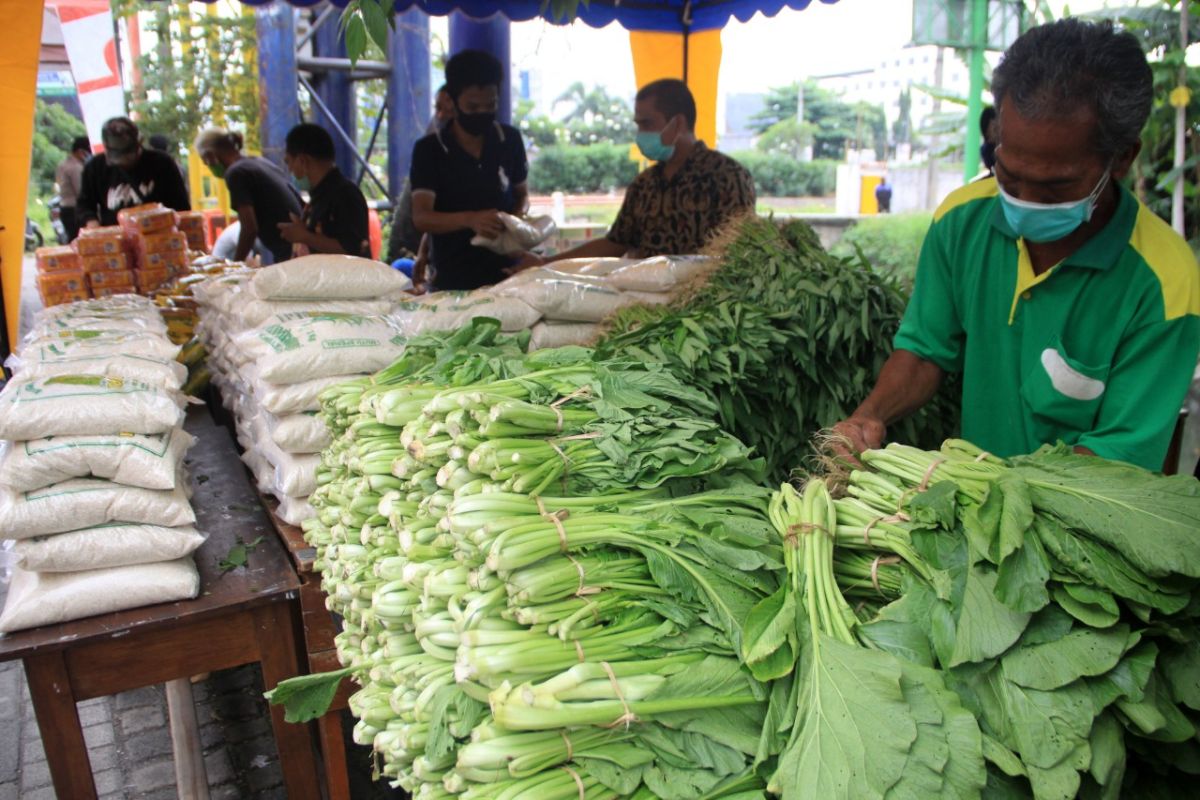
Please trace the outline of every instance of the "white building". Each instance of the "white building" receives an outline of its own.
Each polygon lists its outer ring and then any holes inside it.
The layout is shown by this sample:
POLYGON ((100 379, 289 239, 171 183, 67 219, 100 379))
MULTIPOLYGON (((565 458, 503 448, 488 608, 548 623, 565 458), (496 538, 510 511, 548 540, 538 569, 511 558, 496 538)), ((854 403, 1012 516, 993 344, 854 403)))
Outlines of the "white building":
MULTIPOLYGON (((937 85, 938 46, 908 46, 859 70, 813 77, 818 86, 838 93, 848 102, 864 101, 873 105, 882 105, 890 127, 899 117, 899 104, 901 92, 918 84, 937 85)), ((943 49, 941 86, 948 92, 965 97, 968 91, 969 76, 967 67, 952 49, 943 49)), ((911 112, 914 128, 920 130, 923 121, 933 110, 934 99, 928 94, 913 88, 911 92, 912 107, 911 112)), ((943 110, 950 110, 943 102, 943 110)))

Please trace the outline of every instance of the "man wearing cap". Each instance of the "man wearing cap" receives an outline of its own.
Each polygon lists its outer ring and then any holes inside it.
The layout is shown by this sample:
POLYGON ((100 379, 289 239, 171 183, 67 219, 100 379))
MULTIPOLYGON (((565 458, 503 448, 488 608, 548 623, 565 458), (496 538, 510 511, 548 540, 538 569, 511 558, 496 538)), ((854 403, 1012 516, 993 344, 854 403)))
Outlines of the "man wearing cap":
POLYGON ((182 174, 172 158, 165 153, 142 147, 137 126, 129 118, 120 117, 107 120, 102 129, 102 141, 106 152, 92 158, 84 167, 81 190, 77 202, 77 214, 81 227, 117 225, 116 213, 123 208, 157 202, 177 211, 190 210, 189 197, 182 174))

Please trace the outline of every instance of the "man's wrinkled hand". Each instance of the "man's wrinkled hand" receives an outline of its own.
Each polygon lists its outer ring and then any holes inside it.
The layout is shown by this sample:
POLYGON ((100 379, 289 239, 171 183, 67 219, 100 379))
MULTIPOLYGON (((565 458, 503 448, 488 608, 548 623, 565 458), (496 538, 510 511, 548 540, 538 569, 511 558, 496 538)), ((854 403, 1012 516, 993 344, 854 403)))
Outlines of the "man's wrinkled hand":
POLYGON ((835 455, 846 459, 854 463, 859 463, 857 456, 863 452, 881 447, 886 435, 886 427, 882 421, 877 418, 859 415, 855 415, 838 423, 833 428, 834 436, 831 441, 831 447, 835 455))
POLYGON ((290 222, 281 222, 277 224, 281 237, 286 241, 293 244, 306 244, 309 232, 297 214, 290 214, 290 222))

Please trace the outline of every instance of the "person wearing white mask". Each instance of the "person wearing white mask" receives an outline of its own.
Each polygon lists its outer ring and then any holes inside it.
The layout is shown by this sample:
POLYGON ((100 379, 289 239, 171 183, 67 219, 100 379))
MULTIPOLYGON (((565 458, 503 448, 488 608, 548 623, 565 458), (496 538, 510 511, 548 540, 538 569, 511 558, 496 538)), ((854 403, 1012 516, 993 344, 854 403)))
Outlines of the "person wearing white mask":
POLYGON ((695 134, 697 115, 695 100, 683 80, 665 79, 645 85, 635 97, 634 119, 637 126, 636 143, 644 158, 657 163, 637 176, 626 192, 618 217, 606 235, 546 259, 527 257, 523 267, 578 257, 685 255, 699 252, 714 232, 734 216, 755 211, 756 198, 753 180, 748 171, 733 158, 708 148, 695 134))
POLYGON ((912 299, 874 390, 849 418, 835 427, 856 451, 881 446, 888 426, 921 407, 936 393, 946 373, 962 374, 962 436, 1002 458, 1032 452, 1042 445, 1064 442, 1079 452, 1160 469, 1200 351, 1200 271, 1188 243, 1121 185, 1141 147, 1140 135, 1153 102, 1152 73, 1137 38, 1106 23, 1066 19, 1027 31, 1005 52, 991 82, 1000 124, 994 176, 953 191, 936 212, 921 252, 912 299))

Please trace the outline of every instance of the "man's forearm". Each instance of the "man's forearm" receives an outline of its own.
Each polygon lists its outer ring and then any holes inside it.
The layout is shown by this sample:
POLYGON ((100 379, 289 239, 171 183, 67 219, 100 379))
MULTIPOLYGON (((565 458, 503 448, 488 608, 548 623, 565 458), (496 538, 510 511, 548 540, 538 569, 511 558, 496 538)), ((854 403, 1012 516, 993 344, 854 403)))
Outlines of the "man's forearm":
POLYGON ((243 224, 240 229, 234 260, 237 261, 244 261, 250 254, 253 250, 258 231, 254 228, 250 228, 243 224))
POLYGON ((617 257, 625 254, 628 248, 603 237, 585 243, 555 255, 548 258, 546 263, 573 258, 606 257, 617 257))
POLYGON ((458 231, 471 228, 471 217, 475 212, 445 212, 428 211, 419 213, 413 212, 413 223, 417 230, 423 233, 442 234, 454 233, 458 231))
POLYGON ((906 350, 896 350, 889 358, 881 371, 874 389, 852 416, 873 419, 889 425, 917 411, 933 397, 940 385, 944 372, 940 367, 906 350))
POLYGON ((319 233, 310 232, 304 242, 313 253, 336 254, 347 254, 347 252, 339 240, 319 233))

